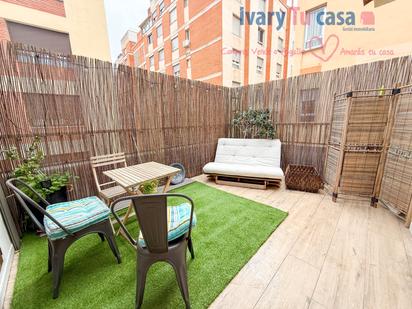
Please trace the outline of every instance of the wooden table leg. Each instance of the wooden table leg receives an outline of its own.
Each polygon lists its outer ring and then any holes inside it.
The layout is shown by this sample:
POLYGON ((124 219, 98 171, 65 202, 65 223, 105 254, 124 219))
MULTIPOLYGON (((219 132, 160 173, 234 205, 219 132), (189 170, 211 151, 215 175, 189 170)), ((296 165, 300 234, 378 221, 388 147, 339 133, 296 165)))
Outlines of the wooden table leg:
MULTIPOLYGON (((122 222, 125 226, 129 218, 132 214, 133 210, 133 202, 131 201, 126 212, 124 218, 123 216, 122 222)), ((133 196, 138 195, 142 195, 142 194, 137 188, 136 190, 130 189, 126 189, 129 195, 133 196)), ((120 227, 116 234, 117 237, 121 232, 121 229, 120 227)))
POLYGON ((166 183, 163 189, 163 193, 166 193, 169 189, 171 182, 173 178, 173 176, 169 176, 167 179, 166 183))

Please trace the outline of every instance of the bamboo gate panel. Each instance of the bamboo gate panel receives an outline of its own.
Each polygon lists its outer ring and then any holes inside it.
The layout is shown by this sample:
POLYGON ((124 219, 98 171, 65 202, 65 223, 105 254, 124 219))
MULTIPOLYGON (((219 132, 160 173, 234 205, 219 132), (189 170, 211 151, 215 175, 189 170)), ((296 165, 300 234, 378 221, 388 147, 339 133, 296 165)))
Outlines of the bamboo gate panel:
POLYGON ((402 87, 400 94, 397 95, 394 120, 390 139, 383 177, 380 195, 380 200, 399 216, 406 221, 407 226, 411 223, 412 215, 412 86, 402 87))
POLYGON ((365 91, 356 91, 336 96, 333 111, 328 153, 326 161, 326 171, 327 179, 333 188, 333 197, 335 201, 339 194, 365 196, 373 199, 371 203, 375 204, 376 183, 380 176, 378 169, 385 156, 385 146, 389 118, 392 118, 391 113, 392 95, 391 90, 365 91))
POLYGON ((340 163, 341 142, 344 137, 344 125, 347 120, 346 118, 348 105, 347 104, 347 94, 341 94, 340 95, 336 95, 333 103, 332 114, 330 129, 328 138, 329 138, 328 148, 325 163, 324 178, 327 184, 334 184, 336 180, 336 172, 340 163))
MULTIPOLYGON (((125 152, 129 165, 152 160, 167 164, 179 162, 186 166, 188 177, 199 174, 203 165, 214 159, 217 139, 228 135, 227 113, 230 106, 231 89, 200 82, 187 80, 123 66, 114 66, 110 63, 84 57, 55 55, 47 52, 3 42, 0 49, 0 94, 1 98, 0 135, 0 149, 7 149, 15 145, 20 153, 24 153, 35 136, 40 136, 42 140, 42 148, 46 154, 45 167, 49 172, 68 171, 80 178, 75 183, 72 198, 94 195, 96 191, 89 160, 91 156, 121 152, 125 152)), ((1 182, 2 186, 17 162, 9 162, 2 153, 0 159, 1 182)))

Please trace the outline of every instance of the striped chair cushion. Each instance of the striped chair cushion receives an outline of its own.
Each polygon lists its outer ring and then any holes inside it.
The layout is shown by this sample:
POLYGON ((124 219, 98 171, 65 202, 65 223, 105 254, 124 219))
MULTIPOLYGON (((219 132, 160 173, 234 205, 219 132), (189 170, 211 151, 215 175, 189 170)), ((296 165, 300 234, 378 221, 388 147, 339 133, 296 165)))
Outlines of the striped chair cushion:
MULTIPOLYGON (((66 202, 49 205, 46 209, 48 213, 52 216, 70 232, 74 233, 90 226, 108 219, 109 217, 109 209, 98 197, 87 197, 87 198, 66 202)), ((62 229, 46 216, 44 218, 44 224, 47 236, 52 240, 54 240, 66 237, 67 235, 62 229)))
MULTIPOLYGON (((177 206, 167 206, 167 215, 168 237, 169 242, 178 238, 188 232, 189 228, 190 221, 191 205, 188 203, 184 203, 177 206)), ((138 241, 141 246, 146 247, 145 243, 141 230, 140 232, 138 241)), ((192 227, 196 226, 197 221, 195 213, 193 215, 192 227)))

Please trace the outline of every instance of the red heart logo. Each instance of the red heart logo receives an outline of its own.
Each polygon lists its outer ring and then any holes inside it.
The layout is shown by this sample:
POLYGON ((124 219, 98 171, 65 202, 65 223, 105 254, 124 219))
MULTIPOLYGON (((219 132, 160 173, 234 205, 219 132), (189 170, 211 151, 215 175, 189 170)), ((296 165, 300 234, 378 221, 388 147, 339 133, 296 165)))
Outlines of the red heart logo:
MULTIPOLYGON (((312 54, 319 59, 325 62, 329 61, 335 53, 339 47, 340 41, 338 36, 334 34, 331 34, 327 39, 321 48, 312 50, 311 51, 312 54)), ((318 43, 322 43, 322 38, 318 37, 314 37, 310 40, 309 45, 312 46, 314 42, 318 43)))

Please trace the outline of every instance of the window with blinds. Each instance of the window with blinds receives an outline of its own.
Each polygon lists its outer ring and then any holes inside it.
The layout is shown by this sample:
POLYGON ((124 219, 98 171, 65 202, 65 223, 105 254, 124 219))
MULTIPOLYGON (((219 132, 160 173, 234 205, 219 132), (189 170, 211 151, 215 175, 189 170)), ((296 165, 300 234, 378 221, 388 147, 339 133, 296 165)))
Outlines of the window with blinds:
POLYGON ((170 23, 171 25, 177 21, 177 12, 175 7, 174 9, 170 11, 170 23))
POLYGON ((152 70, 154 70, 154 56, 150 56, 149 59, 149 63, 151 71, 152 70))
POLYGON ((319 98, 319 88, 311 88, 309 89, 305 89, 300 91, 300 121, 303 122, 314 122, 315 120, 315 112, 316 104, 319 98))
POLYGON ((282 74, 283 67, 281 63, 277 63, 276 66, 276 78, 281 78, 282 74))
POLYGON ((164 49, 161 49, 159 52, 159 62, 164 62, 164 49))
POLYGON ((239 17, 235 15, 233 15, 232 20, 232 33, 237 36, 240 37, 241 37, 241 22, 239 17))
POLYGON ((178 50, 179 46, 179 43, 177 35, 176 37, 171 40, 172 52, 178 50))
POLYGON ((241 65, 241 52, 239 50, 233 49, 232 52, 232 67, 236 69, 240 69, 241 65))
POLYGON ((161 1, 159 5, 159 11, 161 15, 164 11, 165 7, 164 1, 161 1))
POLYGON ((173 74, 174 76, 179 77, 180 75, 180 64, 177 64, 173 66, 173 74))
POLYGON ((264 69, 264 59, 260 57, 257 57, 257 68, 256 66, 257 73, 262 74, 264 69))
POLYGON ((266 12, 266 0, 259 0, 259 8, 260 12, 266 12))
POLYGON ((67 55, 71 54, 71 47, 70 43, 69 34, 60 32, 53 31, 36 27, 31 26, 18 23, 7 21, 7 26, 10 36, 12 42, 20 43, 48 50, 54 52, 67 55))
POLYGON ((265 30, 263 28, 259 27, 258 30, 258 42, 260 45, 264 45, 265 35, 265 30))
POLYGON ((322 25, 318 22, 318 18, 319 14, 326 11, 326 6, 324 6, 319 8, 306 12, 306 21, 305 19, 306 24, 305 28, 304 45, 304 50, 308 50, 320 47, 323 45, 324 35, 324 25, 322 25))
POLYGON ((162 24, 161 24, 156 28, 157 36, 158 41, 163 39, 163 31, 162 24))

